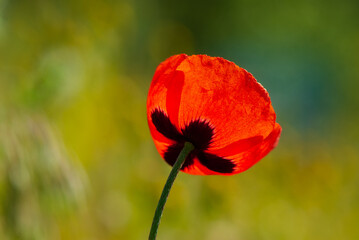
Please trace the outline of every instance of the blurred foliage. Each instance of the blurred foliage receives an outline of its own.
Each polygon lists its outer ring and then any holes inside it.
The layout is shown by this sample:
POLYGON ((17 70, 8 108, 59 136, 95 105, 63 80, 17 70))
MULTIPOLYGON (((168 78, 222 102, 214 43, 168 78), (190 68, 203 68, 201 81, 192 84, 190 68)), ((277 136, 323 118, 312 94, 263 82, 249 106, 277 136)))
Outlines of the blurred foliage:
POLYGON ((359 239, 359 175, 356 171, 359 167, 359 94, 359 28, 358 1, 263 1, 233 0, 200 2, 185 0, 175 3, 171 1, 110 0, 100 1, 38 0, 30 1, 0 0, 0 239, 146 239, 157 201, 170 169, 156 152, 147 128, 146 111, 146 94, 154 71, 159 62, 173 54, 181 53, 220 56, 233 61, 250 71, 269 91, 283 131, 282 137, 276 150, 249 171, 232 177, 209 176, 203 177, 180 174, 170 195, 160 227, 158 239, 220 239, 224 240, 245 239, 359 239))
MULTIPOLYGON (((63 144, 56 139, 55 134, 47 122, 40 116, 23 115, 15 113, 8 113, 5 119, 1 119, 0 129, 1 133, 0 144, 0 156, 2 160, 0 167, 0 195, 1 213, 3 225, 0 233, 13 239, 47 239, 59 230, 56 225, 70 212, 74 210, 76 206, 84 197, 84 175, 80 167, 76 166, 75 162, 70 162, 64 148, 63 144), (49 229, 53 230, 48 232, 49 229)), ((57 237, 51 237, 53 240, 57 237)))

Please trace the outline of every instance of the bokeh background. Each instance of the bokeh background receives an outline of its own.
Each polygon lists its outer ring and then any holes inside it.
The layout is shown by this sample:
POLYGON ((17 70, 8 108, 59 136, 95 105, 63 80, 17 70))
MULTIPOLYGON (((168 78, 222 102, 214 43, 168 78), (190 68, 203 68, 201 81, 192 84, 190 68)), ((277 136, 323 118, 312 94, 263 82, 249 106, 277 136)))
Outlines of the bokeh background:
POLYGON ((156 151, 147 127, 146 112, 146 95, 156 66, 170 55, 181 53, 220 56, 232 61, 251 72, 268 89, 283 132, 278 147, 259 163, 244 173, 229 177, 179 175, 171 192, 160 227, 158 239, 217 240, 282 240, 359 239, 359 93, 359 2, 354 0, 253 1, 245 0, 204 1, 130 0, 73 0, 43 1, 0 0, 0 239, 8 240, 77 239, 91 240, 146 239, 159 196, 170 169, 156 151))

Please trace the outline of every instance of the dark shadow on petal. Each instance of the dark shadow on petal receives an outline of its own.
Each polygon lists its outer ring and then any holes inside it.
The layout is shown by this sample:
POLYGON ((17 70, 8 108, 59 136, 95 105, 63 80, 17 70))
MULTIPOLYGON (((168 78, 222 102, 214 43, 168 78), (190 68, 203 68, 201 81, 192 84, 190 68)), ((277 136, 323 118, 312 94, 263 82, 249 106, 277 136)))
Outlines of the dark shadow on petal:
POLYGON ((179 141, 183 141, 183 138, 176 128, 171 122, 167 115, 161 110, 157 108, 151 113, 151 117, 152 121, 158 132, 159 132, 166 137, 172 140, 179 141))
POLYGON ((231 173, 234 171, 234 167, 237 166, 229 160, 224 158, 222 158, 212 154, 201 152, 200 151, 197 155, 197 157, 201 163, 209 169, 216 172, 223 173, 231 173))
MULTIPOLYGON (((178 144, 174 144, 168 147, 164 155, 164 158, 167 163, 172 166, 173 166, 177 159, 180 153, 184 146, 183 142, 178 144)), ((181 169, 183 170, 187 167, 193 164, 194 162, 193 160, 195 155, 192 151, 187 157, 181 169)))
POLYGON ((191 142, 195 147, 198 150, 204 150, 208 148, 212 141, 213 135, 213 129, 209 124, 207 121, 199 120, 200 119, 192 121, 182 130, 183 135, 187 141, 191 142))

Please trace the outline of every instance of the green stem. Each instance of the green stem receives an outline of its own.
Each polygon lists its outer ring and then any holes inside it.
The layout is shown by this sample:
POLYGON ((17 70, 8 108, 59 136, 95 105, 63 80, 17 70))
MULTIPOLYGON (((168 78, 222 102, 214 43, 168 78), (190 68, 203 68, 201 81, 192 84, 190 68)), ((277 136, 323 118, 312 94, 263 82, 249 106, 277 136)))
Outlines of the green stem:
POLYGON ((156 209, 151 228, 149 236, 149 240, 155 240, 156 238, 157 233, 164 206, 166 202, 170 191, 174 181, 180 170, 186 158, 189 154, 194 148, 194 147, 191 143, 187 142, 185 142, 184 146, 177 159, 169 175, 165 185, 162 192, 161 196, 156 209))

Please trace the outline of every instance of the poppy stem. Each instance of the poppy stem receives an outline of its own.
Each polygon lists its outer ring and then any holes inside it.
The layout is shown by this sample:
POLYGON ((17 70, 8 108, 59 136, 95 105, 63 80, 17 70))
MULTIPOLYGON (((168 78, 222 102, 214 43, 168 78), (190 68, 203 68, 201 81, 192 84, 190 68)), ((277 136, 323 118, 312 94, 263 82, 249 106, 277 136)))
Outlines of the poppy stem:
POLYGON ((186 159, 189 154, 194 148, 194 147, 191 143, 187 142, 185 142, 184 146, 179 155, 169 175, 164 187, 160 198, 156 209, 151 228, 149 236, 149 240, 155 240, 163 211, 165 203, 166 203, 168 196, 174 181, 186 159))

